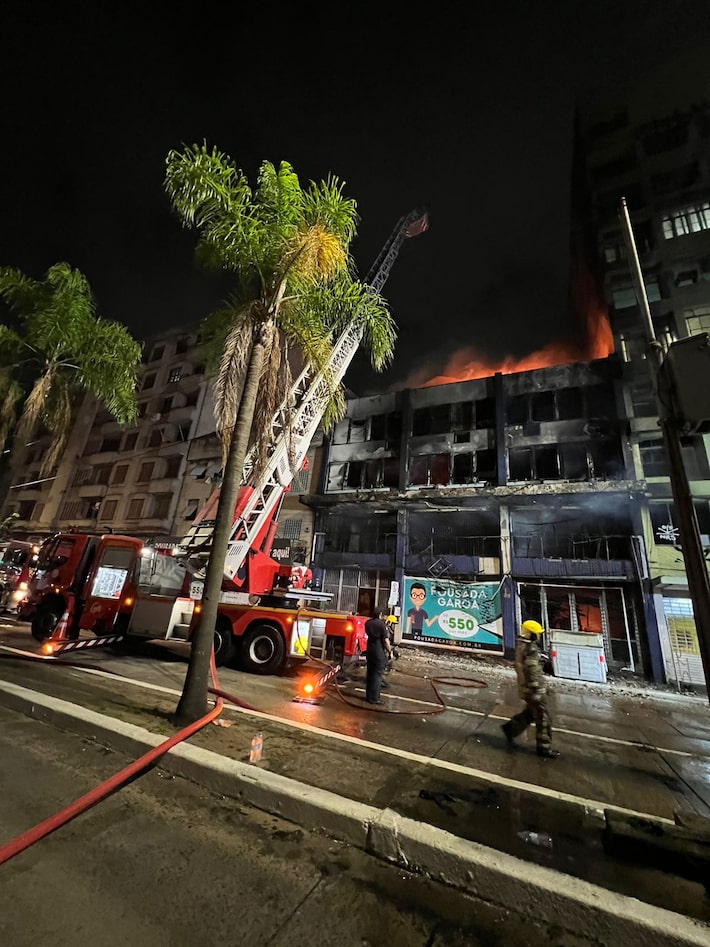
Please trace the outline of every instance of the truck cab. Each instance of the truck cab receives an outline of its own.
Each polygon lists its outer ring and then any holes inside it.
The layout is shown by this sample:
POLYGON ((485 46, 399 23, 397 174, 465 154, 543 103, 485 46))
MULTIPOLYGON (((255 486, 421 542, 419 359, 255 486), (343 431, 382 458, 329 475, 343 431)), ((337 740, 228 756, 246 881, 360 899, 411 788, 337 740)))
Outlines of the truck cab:
POLYGON ((2 544, 0 551, 0 610, 5 611, 16 612, 20 603, 26 596, 30 580, 37 563, 37 556, 40 547, 30 542, 12 540, 2 544))

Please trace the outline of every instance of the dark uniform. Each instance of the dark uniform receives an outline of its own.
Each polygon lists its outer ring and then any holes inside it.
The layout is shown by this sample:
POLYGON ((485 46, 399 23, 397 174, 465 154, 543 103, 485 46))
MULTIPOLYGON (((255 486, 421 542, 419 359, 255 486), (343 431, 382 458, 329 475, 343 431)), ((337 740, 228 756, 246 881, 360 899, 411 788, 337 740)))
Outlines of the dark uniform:
POLYGON ((365 624, 367 639, 366 659, 367 663, 366 696, 366 701, 371 704, 382 703, 380 695, 389 649, 389 634, 387 626, 381 618, 371 618, 365 624))
POLYGON ((512 743, 513 739, 523 733, 532 722, 536 724, 536 747, 538 755, 545 757, 556 757, 560 754, 552 748, 551 719, 547 705, 546 690, 541 656, 535 634, 529 638, 521 635, 516 640, 515 666, 518 678, 519 695, 525 702, 525 708, 502 727, 508 741, 512 743))

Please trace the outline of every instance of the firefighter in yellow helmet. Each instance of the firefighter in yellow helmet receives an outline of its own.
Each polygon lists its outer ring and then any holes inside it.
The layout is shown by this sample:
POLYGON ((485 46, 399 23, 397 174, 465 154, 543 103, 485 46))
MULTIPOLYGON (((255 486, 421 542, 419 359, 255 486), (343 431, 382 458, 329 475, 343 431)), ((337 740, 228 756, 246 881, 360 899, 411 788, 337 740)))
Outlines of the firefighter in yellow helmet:
POLYGON ((533 721, 536 726, 536 744, 537 754, 544 758, 557 758, 560 752, 552 749, 551 719, 547 705, 546 689, 542 664, 542 658, 538 645, 538 639, 545 629, 535 620, 526 620, 522 625, 516 643, 515 664, 518 681, 519 696, 525 701, 525 708, 501 727, 510 745, 533 721))

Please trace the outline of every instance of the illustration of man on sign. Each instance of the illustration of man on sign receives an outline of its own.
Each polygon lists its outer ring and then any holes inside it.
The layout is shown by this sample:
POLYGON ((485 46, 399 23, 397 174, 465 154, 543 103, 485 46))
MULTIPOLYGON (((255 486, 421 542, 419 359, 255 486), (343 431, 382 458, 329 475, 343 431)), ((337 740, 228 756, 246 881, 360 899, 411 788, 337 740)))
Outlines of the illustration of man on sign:
POLYGON ((422 606, 427 594, 425 586, 421 583, 416 582, 411 585, 410 592, 410 599, 413 606, 407 613, 407 618, 405 634, 409 635, 411 633, 415 636, 421 636, 425 623, 428 628, 437 620, 437 616, 429 617, 427 612, 422 606))

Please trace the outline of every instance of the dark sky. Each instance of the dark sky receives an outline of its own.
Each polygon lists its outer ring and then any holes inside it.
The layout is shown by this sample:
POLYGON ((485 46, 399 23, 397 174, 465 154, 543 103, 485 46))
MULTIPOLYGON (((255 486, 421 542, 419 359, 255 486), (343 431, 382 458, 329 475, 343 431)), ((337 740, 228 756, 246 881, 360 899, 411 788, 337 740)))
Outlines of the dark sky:
MULTIPOLYGON (((92 283, 101 315, 126 323, 139 336, 202 318, 228 291, 228 285, 198 273, 193 262, 194 235, 181 230, 163 192, 164 160, 169 149, 204 139, 231 155, 252 180, 261 160, 289 160, 304 183, 333 173, 345 181, 362 217, 354 252, 363 277, 400 216, 420 204, 430 208, 430 231, 405 245, 385 288, 400 334, 394 367, 379 379, 358 358, 346 380, 361 393, 402 380, 422 365, 439 363, 454 349, 473 345, 487 357, 522 356, 564 336, 569 330, 567 311, 569 177, 574 103, 601 86, 640 76, 656 64, 710 41, 710 5, 704 0, 533 0, 484 4, 257 4, 249 11, 243 3, 37 3, 6 0, 0 12, 2 165, 0 169, 0 264, 18 266, 37 278, 60 259, 80 268, 92 283)), ((707 89, 707 76, 699 77, 699 89, 707 89)))

